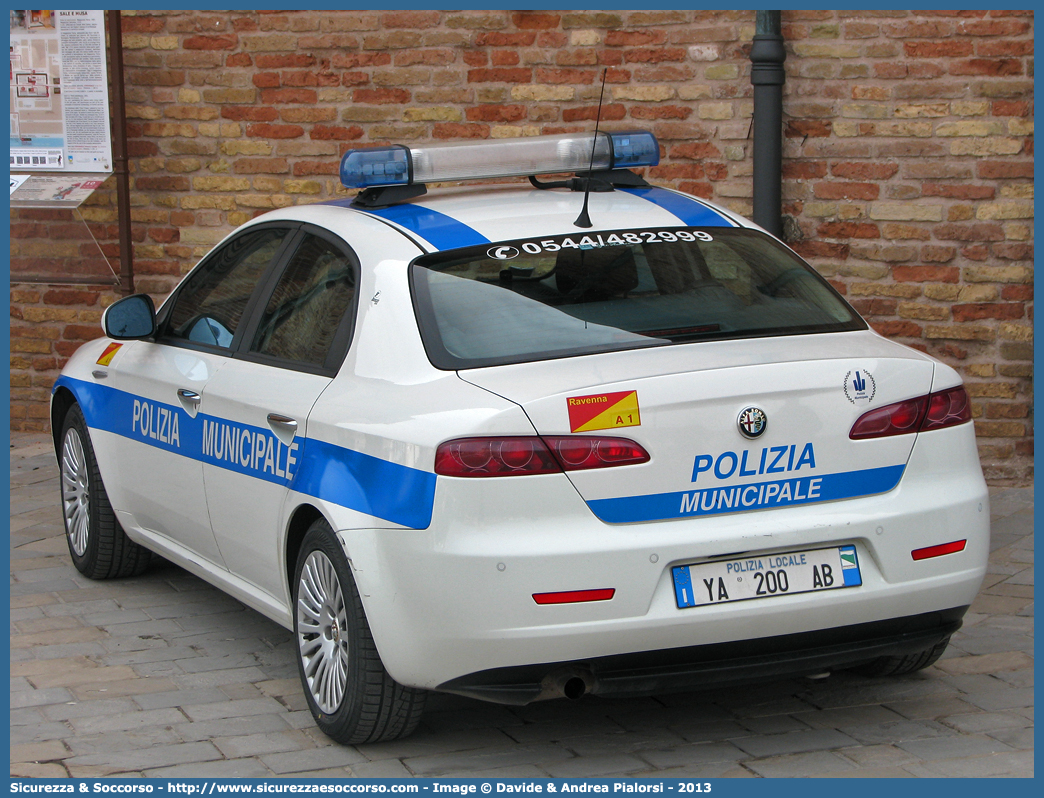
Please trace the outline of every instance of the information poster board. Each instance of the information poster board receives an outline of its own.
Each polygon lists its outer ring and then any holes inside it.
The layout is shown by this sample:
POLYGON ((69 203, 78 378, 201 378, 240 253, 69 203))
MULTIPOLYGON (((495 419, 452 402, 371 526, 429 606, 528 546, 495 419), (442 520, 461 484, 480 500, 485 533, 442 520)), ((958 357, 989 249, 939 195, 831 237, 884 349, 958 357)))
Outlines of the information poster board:
POLYGON ((100 10, 10 10, 10 171, 87 172, 112 172, 112 156, 105 46, 104 12, 100 10))
POLYGON ((62 174, 34 175, 11 175, 11 184, 10 207, 15 208, 54 208, 58 207, 77 208, 97 189, 101 186, 107 176, 90 173, 78 174, 62 174))

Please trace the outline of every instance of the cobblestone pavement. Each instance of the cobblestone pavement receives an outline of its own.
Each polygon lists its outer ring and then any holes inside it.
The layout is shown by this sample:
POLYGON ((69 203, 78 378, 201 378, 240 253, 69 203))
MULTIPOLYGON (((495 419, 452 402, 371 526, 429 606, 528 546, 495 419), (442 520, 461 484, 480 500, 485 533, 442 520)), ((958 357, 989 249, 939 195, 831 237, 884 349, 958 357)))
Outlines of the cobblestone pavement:
POLYGON ((13 433, 11 455, 11 774, 17 776, 131 776, 238 777, 270 776, 731 777, 964 777, 1033 775, 1033 555, 1032 489, 997 489, 992 492, 993 532, 989 573, 981 593, 942 661, 920 673, 900 679, 867 679, 840 673, 821 681, 796 679, 742 689, 625 700, 583 699, 512 708, 433 694, 419 732, 404 741, 348 747, 333 744, 314 727, 297 681, 290 633, 174 565, 162 564, 139 578, 96 583, 83 578, 71 566, 62 532, 55 461, 46 436, 13 433))

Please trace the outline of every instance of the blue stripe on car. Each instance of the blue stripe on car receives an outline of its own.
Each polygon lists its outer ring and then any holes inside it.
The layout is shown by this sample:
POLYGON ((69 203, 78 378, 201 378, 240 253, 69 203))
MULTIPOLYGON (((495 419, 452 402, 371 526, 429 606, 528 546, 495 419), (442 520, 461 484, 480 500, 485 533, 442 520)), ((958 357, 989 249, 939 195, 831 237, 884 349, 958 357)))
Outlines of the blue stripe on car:
POLYGON ((737 225, 719 212, 695 199, 660 188, 652 187, 618 189, 645 200, 676 216, 687 226, 702 227, 736 227, 737 225))
POLYGON ((315 439, 297 437, 289 447, 281 443, 271 430, 198 413, 194 419, 182 407, 158 402, 105 386, 62 376, 55 384, 55 390, 63 385, 75 395, 89 427, 109 432, 182 456, 271 483, 366 514, 417 530, 429 527, 433 509, 436 475, 315 439))
POLYGON ((307 438, 304 443, 301 459, 302 465, 291 487, 298 492, 415 529, 427 528, 431 523, 436 479, 436 474, 405 466, 315 439, 307 438))
POLYGON ((490 243, 490 240, 469 226, 449 216, 422 206, 409 203, 403 203, 385 208, 364 210, 366 213, 397 224, 429 242, 434 247, 439 250, 446 250, 490 243))
POLYGON ((897 486, 905 470, 905 464, 795 479, 727 486, 706 489, 622 497, 586 501, 597 517, 608 523, 630 523, 753 511, 855 498, 888 492, 897 486))

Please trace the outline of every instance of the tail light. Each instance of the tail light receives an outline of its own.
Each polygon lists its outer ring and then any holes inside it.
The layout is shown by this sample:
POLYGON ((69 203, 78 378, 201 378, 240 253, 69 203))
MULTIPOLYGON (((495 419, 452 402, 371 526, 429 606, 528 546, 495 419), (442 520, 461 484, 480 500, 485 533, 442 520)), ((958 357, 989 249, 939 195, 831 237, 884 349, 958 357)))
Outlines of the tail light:
POLYGON ((620 438, 576 436, 512 436, 456 439, 440 444, 436 451, 435 473, 446 476, 477 477, 527 475, 562 472, 643 463, 650 459, 648 453, 635 442, 620 438))
POLYGON ((971 410, 967 392, 962 385, 953 388, 878 408, 862 415, 852 427, 849 437, 854 440, 885 437, 923 431, 934 430, 966 423, 971 420, 971 410))
POLYGON ((850 432, 850 438, 855 440, 884 437, 917 432, 923 419, 928 400, 927 395, 889 405, 867 412, 858 419, 850 432))
POLYGON ((951 389, 931 394, 927 414, 925 419, 921 426, 921 431, 937 429, 964 423, 971 420, 971 410, 968 394, 962 385, 951 389))
POLYGON ((549 445, 554 455, 565 471, 583 470, 649 462, 650 455, 638 444, 628 439, 609 437, 564 436, 546 436, 542 439, 549 445))
POLYGON ((435 470, 437 474, 448 476, 483 477, 492 476, 525 475, 561 472, 561 468, 540 437, 467 438, 449 441, 440 445, 436 451, 435 470))

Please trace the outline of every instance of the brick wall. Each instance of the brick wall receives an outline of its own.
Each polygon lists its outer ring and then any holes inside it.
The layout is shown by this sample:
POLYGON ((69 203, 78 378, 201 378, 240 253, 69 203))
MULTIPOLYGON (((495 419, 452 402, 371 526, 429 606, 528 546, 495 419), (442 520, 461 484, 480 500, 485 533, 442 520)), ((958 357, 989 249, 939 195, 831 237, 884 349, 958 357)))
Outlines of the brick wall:
MULTIPOLYGON (((663 145, 664 157, 648 178, 751 213, 749 44, 754 31, 753 12, 652 11, 558 12, 329 11, 325 12, 123 12, 137 287, 160 298, 207 249, 228 231, 266 209, 344 195, 336 177, 340 154, 347 148, 391 141, 504 137, 592 129, 602 69, 606 69, 605 127, 651 127, 663 145)), ((950 362, 961 372, 971 393, 984 468, 993 484, 1027 483, 1032 477, 1033 12, 788 11, 782 14, 787 45, 783 192, 787 240, 840 289, 879 332, 950 362)), ((33 429, 46 425, 45 396, 59 366, 80 341, 99 333, 93 326, 112 289, 14 285, 12 291, 12 426, 33 429)), ((103 190, 82 210, 110 256, 115 256, 115 193, 103 190)))

